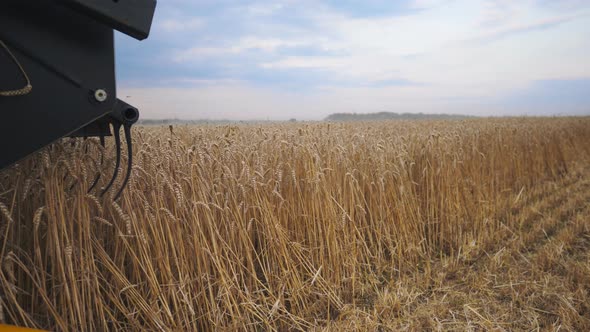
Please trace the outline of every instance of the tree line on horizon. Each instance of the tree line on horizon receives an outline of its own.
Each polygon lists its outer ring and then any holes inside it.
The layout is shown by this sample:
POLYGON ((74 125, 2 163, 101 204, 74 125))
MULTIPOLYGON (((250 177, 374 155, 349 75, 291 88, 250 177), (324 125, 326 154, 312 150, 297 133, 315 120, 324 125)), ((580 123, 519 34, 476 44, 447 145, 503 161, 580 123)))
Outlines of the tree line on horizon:
MULTIPOLYGON (((450 114, 439 114, 417 113, 378 112, 376 113, 334 113, 327 116, 323 121, 362 121, 385 120, 418 120, 422 119, 439 120, 452 120, 474 118, 477 116, 450 114)), ((220 125, 232 123, 257 123, 280 122, 283 121, 263 120, 243 120, 217 119, 183 119, 173 118, 171 119, 140 119, 137 124, 144 125, 156 125, 179 124, 198 125, 207 124, 220 125)), ((285 122, 297 122, 297 118, 291 118, 285 122)))
POLYGON ((384 112, 378 112, 376 113, 334 113, 323 119, 326 121, 356 121, 379 120, 413 120, 426 119, 433 120, 431 119, 446 120, 461 119, 474 118, 475 116, 452 114, 439 114, 417 113, 406 113, 384 112))

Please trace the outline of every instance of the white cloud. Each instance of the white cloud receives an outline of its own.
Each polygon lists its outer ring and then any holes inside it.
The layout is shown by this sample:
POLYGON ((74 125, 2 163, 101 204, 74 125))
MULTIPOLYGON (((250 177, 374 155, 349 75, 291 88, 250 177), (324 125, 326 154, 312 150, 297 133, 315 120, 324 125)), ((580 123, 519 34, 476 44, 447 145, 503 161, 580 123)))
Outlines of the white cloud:
POLYGON ((160 22, 158 28, 159 28, 167 32, 178 32, 194 30, 202 28, 205 24, 204 20, 200 18, 193 18, 185 20, 179 19, 170 19, 164 20, 160 22))
POLYGON ((240 39, 236 45, 230 48, 234 52, 240 53, 249 50, 259 50, 267 52, 275 52, 277 49, 287 47, 294 47, 306 45, 310 43, 298 40, 293 40, 277 38, 262 38, 251 36, 240 39))
POLYGON ((263 63, 260 66, 267 69, 283 69, 296 68, 319 69, 333 70, 334 69, 341 69, 354 64, 355 61, 349 57, 308 56, 290 56, 278 61, 263 63))
POLYGON ((517 1, 511 0, 482 0, 482 8, 479 20, 482 28, 498 29, 506 26, 523 24, 523 22, 547 19, 551 17, 584 15, 590 7, 590 2, 583 0, 561 0, 557 1, 535 0, 521 0, 517 1))
POLYGON ((267 16, 272 14, 283 8, 285 6, 281 3, 264 3, 262 4, 251 4, 246 7, 246 11, 251 15, 256 15, 267 16))
POLYGON ((231 46, 219 47, 193 47, 179 51, 175 54, 174 59, 177 62, 189 62, 195 59, 199 60, 204 57, 212 57, 232 55, 237 55, 249 51, 260 51, 270 53, 274 53, 280 48, 304 46, 310 44, 309 42, 276 38, 264 38, 249 36, 240 39, 231 46))
MULTIPOLYGON (((353 18, 322 6, 303 6, 298 13, 306 24, 277 23, 277 17, 269 23, 262 18, 243 25, 250 28, 212 41, 176 51, 173 56, 178 64, 218 62, 223 64, 226 58, 233 65, 231 73, 239 73, 240 59, 248 56, 248 70, 252 70, 252 62, 257 62, 261 70, 282 72, 310 70, 325 75, 327 81, 358 82, 358 87, 325 86, 312 93, 289 93, 284 90, 257 88, 236 77, 217 80, 183 78, 182 84, 194 84, 195 88, 134 90, 127 93, 141 99, 146 117, 155 117, 163 109, 173 109, 178 117, 201 118, 288 118, 293 117, 314 118, 338 111, 372 111, 389 110, 433 112, 478 112, 488 114, 499 111, 473 102, 507 95, 530 86, 534 81, 548 79, 574 79, 590 77, 590 62, 587 56, 590 52, 590 14, 588 1, 570 0, 551 2, 536 0, 509 1, 505 0, 414 0, 412 6, 421 9, 409 15, 353 18), (422 83, 418 85, 377 88, 366 83, 402 79, 422 83), (289 54, 289 49, 302 47, 322 51, 314 55, 289 54), (187 109, 199 111, 187 114, 187 109)), ((257 18, 285 11, 285 3, 274 6, 263 4, 250 6, 243 13, 257 18)), ((185 25, 172 21, 162 23, 169 31, 200 28, 203 23, 196 20, 185 25)))
POLYGON ((578 14, 573 14, 549 17, 550 18, 536 19, 528 22, 522 23, 519 22, 510 24, 502 24, 497 28, 491 29, 487 29, 463 41, 466 42, 479 42, 491 40, 505 36, 509 36, 518 33, 527 32, 532 30, 549 28, 557 25, 588 16, 587 12, 578 14))
POLYGON ((535 7, 528 7, 529 10, 515 10, 506 21, 495 26, 481 26, 481 6, 472 1, 454 1, 445 6, 439 6, 412 16, 356 19, 330 14, 316 17, 317 22, 322 28, 323 39, 316 36, 309 36, 322 49, 339 49, 344 55, 332 56, 286 56, 280 59, 262 62, 260 66, 266 69, 306 68, 325 71, 336 77, 343 77, 361 82, 372 82, 383 80, 401 78, 438 87, 434 89, 419 88, 426 94, 438 91, 449 96, 462 95, 466 97, 507 93, 528 86, 532 81, 550 78, 574 78, 590 76, 589 61, 584 58, 590 50, 590 44, 585 35, 579 32, 581 28, 590 26, 590 21, 584 11, 571 14, 550 15, 535 7), (535 10, 540 12, 531 16, 530 12, 535 10), (419 57, 406 56, 419 53, 419 57))
POLYGON ((530 8, 531 0, 525 0, 517 1, 509 0, 485 0, 482 4, 482 10, 480 16, 480 23, 482 28, 489 27, 496 27, 505 23, 511 23, 514 18, 521 16, 530 8))
POLYGON ((411 3, 411 7, 413 8, 420 9, 424 9, 436 7, 442 5, 447 4, 453 1, 454 0, 412 0, 411 3))
POLYGON ((173 57, 173 61, 181 63, 188 62, 196 59, 201 60, 207 57, 214 57, 226 54, 231 53, 230 49, 214 47, 195 47, 176 52, 173 57))

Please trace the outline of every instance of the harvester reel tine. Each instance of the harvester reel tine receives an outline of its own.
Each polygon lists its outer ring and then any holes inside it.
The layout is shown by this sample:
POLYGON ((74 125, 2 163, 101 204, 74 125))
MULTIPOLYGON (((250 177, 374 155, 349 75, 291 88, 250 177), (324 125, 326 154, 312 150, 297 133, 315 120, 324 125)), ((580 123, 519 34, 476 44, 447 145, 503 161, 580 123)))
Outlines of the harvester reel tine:
POLYGON ((126 174, 120 189, 114 197, 115 202, 119 198, 122 192, 125 188, 130 178, 131 173, 132 169, 132 144, 131 129, 131 125, 125 123, 124 128, 124 132, 127 145, 127 151, 128 155, 127 166, 126 174))
POLYGON ((105 193, 109 190, 114 183, 118 175, 120 165, 121 157, 121 142, 120 133, 121 123, 119 122, 115 122, 114 124, 113 122, 114 131, 114 135, 116 147, 116 161, 115 166, 114 173, 111 179, 107 185, 103 190, 100 195, 100 197, 103 197, 105 193))
MULTIPOLYGON (((101 173, 102 174, 100 171, 102 168, 104 161, 104 153, 105 152, 101 151, 100 160, 100 168, 93 182, 88 190, 88 193, 90 193, 98 183, 101 177, 101 173)), ((103 148, 105 147, 105 140, 104 135, 100 135, 100 143, 103 148)))

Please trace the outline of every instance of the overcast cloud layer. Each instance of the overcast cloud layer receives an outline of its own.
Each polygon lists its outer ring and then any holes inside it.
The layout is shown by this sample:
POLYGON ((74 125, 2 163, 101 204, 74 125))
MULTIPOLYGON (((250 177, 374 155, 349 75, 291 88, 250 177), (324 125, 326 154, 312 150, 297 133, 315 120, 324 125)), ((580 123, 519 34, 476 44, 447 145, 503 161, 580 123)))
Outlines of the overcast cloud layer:
POLYGON ((590 114, 590 0, 416 0, 410 1, 354 0, 248 1, 214 0, 160 0, 150 38, 142 43, 119 34, 117 38, 119 97, 141 108, 142 118, 223 119, 320 119, 334 112, 372 112, 379 111, 445 113, 484 115, 523 115, 590 114))

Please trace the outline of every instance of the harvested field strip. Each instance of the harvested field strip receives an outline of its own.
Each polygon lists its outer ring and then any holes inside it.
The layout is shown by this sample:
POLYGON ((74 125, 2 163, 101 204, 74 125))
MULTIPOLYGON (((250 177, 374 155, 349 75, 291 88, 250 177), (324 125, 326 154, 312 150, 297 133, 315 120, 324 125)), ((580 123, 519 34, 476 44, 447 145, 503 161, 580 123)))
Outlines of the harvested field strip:
MULTIPOLYGON (((571 218, 581 211, 589 207, 590 197, 590 177, 586 177, 564 187, 559 187, 558 191, 553 191, 553 195, 548 206, 533 204, 528 208, 529 212, 528 216, 523 223, 524 227, 521 230, 523 238, 522 241, 522 246, 532 250, 541 245, 551 237, 558 231, 567 225, 571 218)), ((587 167, 586 172, 590 171, 587 167)))
POLYGON ((382 330, 415 329, 465 329, 476 328, 504 330, 562 330, 581 331, 590 329, 590 224, 587 219, 590 214, 590 168, 586 167, 552 184, 542 184, 534 188, 526 204, 521 205, 520 214, 512 214, 513 220, 522 219, 533 225, 529 231, 521 233, 517 224, 507 233, 506 242, 500 241, 487 252, 455 259, 445 259, 438 262, 441 266, 433 267, 430 283, 421 283, 414 279, 407 280, 403 287, 390 288, 391 295, 380 292, 374 306, 365 310, 366 314, 356 313, 354 320, 334 324, 332 328, 336 330, 346 327, 361 330, 369 327, 382 330), (400 312, 390 317, 382 317, 390 304, 400 312), (537 195, 535 191, 544 192, 549 185, 554 190, 551 195, 537 195), (359 324, 359 316, 364 316, 365 324, 359 324), (390 299, 391 303, 379 303, 390 299), (389 298, 398 297, 397 302, 389 298))

